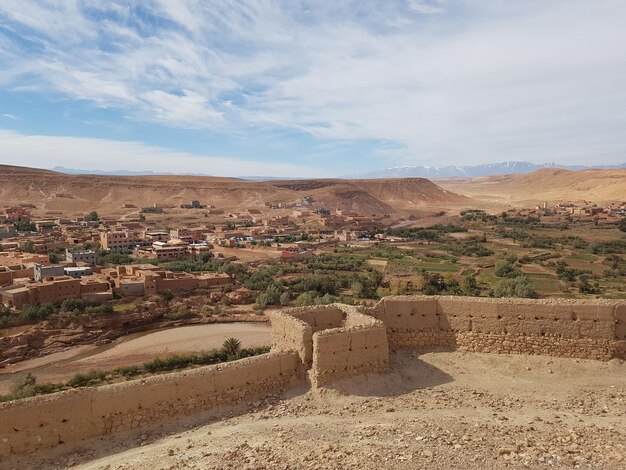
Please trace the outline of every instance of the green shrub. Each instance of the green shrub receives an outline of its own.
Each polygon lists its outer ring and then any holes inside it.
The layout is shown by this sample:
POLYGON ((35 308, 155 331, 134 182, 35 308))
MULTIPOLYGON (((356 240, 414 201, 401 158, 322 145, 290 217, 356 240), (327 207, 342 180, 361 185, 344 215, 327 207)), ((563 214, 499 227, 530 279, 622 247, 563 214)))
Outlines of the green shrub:
POLYGON ((117 368, 112 372, 116 375, 124 376, 126 379, 130 379, 136 376, 141 374, 143 372, 143 368, 138 365, 133 365, 129 366, 125 366, 117 368))
POLYGON ((308 292, 298 295, 294 301, 294 305, 298 307, 310 306, 315 304, 315 300, 316 296, 308 292))
POLYGON ((17 378, 13 383, 11 389, 11 394, 15 399, 33 396, 37 393, 37 387, 36 378, 29 372, 24 376, 17 378))
POLYGON ((62 302, 61 306, 64 311, 71 312, 84 312, 87 306, 87 301, 80 299, 75 299, 66 299, 62 302))
POLYGON ((135 262, 135 259, 131 256, 132 252, 131 250, 117 249, 119 250, 104 250, 102 249, 97 251, 97 264, 102 266, 111 265, 118 265, 131 264, 135 262))
POLYGON ((595 254, 621 253, 626 253, 626 239, 622 239, 618 240, 601 242, 594 242, 589 245, 590 251, 595 254))
POLYGON ((36 232, 37 230, 36 224, 32 222, 28 219, 23 219, 18 221, 13 224, 16 231, 21 232, 36 232))
POLYGON ((579 292, 582 294, 600 294, 601 290, 599 282, 595 280, 592 284, 589 280, 589 276, 587 274, 579 275, 579 292))
POLYGON ((467 296, 479 296, 481 291, 474 276, 469 276, 464 278, 463 278, 460 284, 460 288, 462 295, 467 296))
POLYGON ((253 309, 258 310, 264 310, 271 302, 270 296, 266 293, 261 293, 256 297, 255 302, 253 309))
POLYGON ((99 305, 89 306, 85 309, 85 313, 91 314, 110 313, 114 313, 114 308, 112 304, 108 303, 106 303, 99 305))
POLYGON ((68 386, 74 388, 90 386, 97 385, 105 381, 107 376, 105 372, 94 370, 86 373, 80 373, 73 376, 67 383, 68 386))
POLYGON ((461 212, 461 220, 468 221, 493 222, 497 220, 497 216, 487 214, 484 210, 473 209, 469 209, 461 212))
POLYGON ((99 305, 91 302, 88 302, 82 299, 67 299, 62 302, 61 307, 63 311, 70 312, 77 314, 87 313, 88 314, 113 313, 114 309, 112 305, 108 303, 100 304, 99 305))
POLYGON ((52 304, 48 303, 42 304, 33 304, 24 306, 20 315, 20 319, 26 321, 38 321, 43 320, 47 318, 51 315, 56 312, 55 308, 52 304))
POLYGON ((558 278, 564 281, 574 281, 580 276, 584 274, 590 274, 591 271, 579 269, 568 267, 567 263, 562 260, 558 260, 556 266, 556 273, 558 278))
POLYGON ((508 259, 498 261, 495 265, 495 275, 499 277, 506 278, 516 278, 522 274, 520 270, 516 266, 515 268, 514 264, 508 259))
POLYGON ((521 275, 513 278, 505 278, 498 281, 495 285, 491 293, 492 297, 509 297, 532 298, 536 297, 536 293, 532 287, 532 284, 526 276, 521 275))
POLYGON ((303 262, 307 268, 314 270, 345 271, 356 271, 362 268, 363 264, 365 261, 366 257, 362 255, 343 255, 324 253, 317 256, 313 256, 306 259, 303 262))
POLYGON ((176 308, 172 309, 163 315, 164 319, 175 320, 180 320, 192 318, 197 317, 199 314, 191 310, 186 306, 179 306, 176 308))
POLYGON ((457 256, 484 257, 492 255, 494 252, 484 244, 476 242, 469 243, 465 243, 454 245, 445 246, 444 248, 452 253, 457 256))

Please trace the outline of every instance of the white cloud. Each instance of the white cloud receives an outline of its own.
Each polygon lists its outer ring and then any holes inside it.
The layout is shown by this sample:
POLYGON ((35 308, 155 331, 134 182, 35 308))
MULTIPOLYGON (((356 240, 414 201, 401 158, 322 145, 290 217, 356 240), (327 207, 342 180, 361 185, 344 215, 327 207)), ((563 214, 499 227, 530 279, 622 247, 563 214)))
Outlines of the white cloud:
POLYGON ((29 167, 50 168, 61 166, 68 168, 92 170, 132 170, 139 171, 149 169, 153 171, 180 174, 195 174, 199 173, 217 176, 252 176, 317 177, 328 176, 323 171, 305 166, 282 163, 268 163, 228 157, 208 156, 200 156, 184 152, 178 152, 134 142, 60 136, 26 135, 12 131, 0 129, 0 160, 3 164, 23 166, 28 162, 29 167))
POLYGON ((409 0, 321 2, 253 0, 205 2, 197 0, 154 0, 138 3, 120 0, 103 3, 92 0, 30 2, 7 0, 0 3, 0 24, 37 45, 37 52, 0 34, 0 86, 58 93, 124 111, 132 119, 180 127, 230 133, 244 130, 251 125, 269 128, 295 129, 325 139, 349 140, 372 139, 393 143, 399 150, 393 158, 418 163, 465 164, 517 159, 576 163, 621 161, 626 147, 626 47, 626 2, 620 0, 586 1, 529 0, 522 2, 492 2, 488 0, 409 0), (106 20, 95 20, 95 11, 110 13, 106 20), (145 15, 131 9, 139 4, 145 15))
POLYGON ((213 110, 202 95, 190 90, 184 90, 181 95, 170 94, 159 90, 153 90, 142 95, 142 100, 147 103, 154 113, 154 119, 164 122, 170 122, 187 123, 194 127, 205 122, 218 121, 221 117, 221 113, 213 110))
POLYGON ((407 3, 410 9, 419 13, 424 14, 430 14, 441 13, 445 10, 442 4, 444 2, 440 0, 429 1, 427 0, 407 0, 407 3))

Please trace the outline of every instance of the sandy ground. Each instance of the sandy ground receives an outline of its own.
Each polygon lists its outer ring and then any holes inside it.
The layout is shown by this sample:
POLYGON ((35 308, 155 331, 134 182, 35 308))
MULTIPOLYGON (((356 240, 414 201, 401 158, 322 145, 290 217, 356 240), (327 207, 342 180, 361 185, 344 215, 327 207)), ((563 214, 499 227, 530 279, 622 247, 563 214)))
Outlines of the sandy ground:
POLYGON ((271 345, 271 327, 266 324, 240 323, 230 323, 226 324, 216 324, 185 326, 151 333, 132 340, 123 342, 104 352, 80 360, 76 363, 81 365, 98 366, 117 364, 120 360, 128 363, 133 358, 142 361, 157 356, 185 352, 204 351, 221 347, 224 340, 230 337, 237 337, 241 342, 243 347, 255 347, 271 345))
POLYGON ((63 352, 22 362, 0 371, 0 393, 7 393, 17 372, 25 373, 31 371, 40 383, 65 381, 77 373, 93 370, 109 370, 124 365, 138 364, 160 356, 183 353, 204 351, 220 347, 226 338, 235 337, 241 341, 243 347, 271 346, 271 329, 268 324, 246 323, 226 323, 186 326, 121 338, 104 347, 86 346, 79 346, 63 352))
POLYGON ((338 383, 331 388, 313 391, 303 387, 246 406, 205 414, 144 430, 90 442, 74 450, 60 447, 45 455, 37 455, 6 463, 7 468, 63 468, 67 466, 96 470, 147 469, 447 469, 557 468, 622 469, 626 466, 626 366, 620 361, 605 363, 531 356, 511 356, 456 352, 438 352, 419 355, 403 352, 393 356, 391 374, 366 376, 338 383))

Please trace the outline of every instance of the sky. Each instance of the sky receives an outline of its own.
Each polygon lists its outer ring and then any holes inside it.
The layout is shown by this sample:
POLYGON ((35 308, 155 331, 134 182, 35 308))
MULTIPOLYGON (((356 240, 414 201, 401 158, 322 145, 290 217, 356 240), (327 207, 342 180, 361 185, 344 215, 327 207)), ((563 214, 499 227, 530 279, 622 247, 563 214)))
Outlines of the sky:
POLYGON ((230 0, 0 0, 0 163, 45 168, 62 167, 91 170, 125 170, 241 176, 328 177, 397 166, 420 165, 472 165, 506 161, 555 162, 563 164, 618 164, 626 162, 626 0, 230 0))

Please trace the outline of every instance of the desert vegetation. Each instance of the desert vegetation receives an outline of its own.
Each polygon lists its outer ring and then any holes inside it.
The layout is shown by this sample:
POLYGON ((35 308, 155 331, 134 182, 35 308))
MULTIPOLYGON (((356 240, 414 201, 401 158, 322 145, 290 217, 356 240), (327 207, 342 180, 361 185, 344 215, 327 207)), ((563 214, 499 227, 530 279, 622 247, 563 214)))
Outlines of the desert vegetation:
POLYGON ((15 379, 8 394, 0 395, 0 402, 8 401, 75 388, 97 386, 116 382, 122 380, 128 380, 145 376, 200 366, 216 364, 236 360, 269 352, 270 347, 242 348, 240 340, 236 338, 227 338, 220 349, 190 354, 180 354, 158 357, 141 364, 124 366, 109 371, 97 370, 76 374, 64 383, 38 383, 36 377, 30 372, 15 379))

